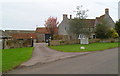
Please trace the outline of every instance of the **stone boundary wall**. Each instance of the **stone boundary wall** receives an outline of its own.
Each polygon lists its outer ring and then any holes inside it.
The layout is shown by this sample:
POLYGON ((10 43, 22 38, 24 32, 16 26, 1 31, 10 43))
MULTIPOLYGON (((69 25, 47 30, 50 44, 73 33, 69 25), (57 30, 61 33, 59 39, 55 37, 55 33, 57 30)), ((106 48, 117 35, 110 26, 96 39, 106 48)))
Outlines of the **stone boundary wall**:
POLYGON ((114 39, 110 38, 112 39, 89 39, 89 43, 94 43, 101 42, 105 43, 103 42, 109 43, 116 42, 120 42, 120 40, 118 39, 114 39))
POLYGON ((76 40, 78 39, 74 40, 65 40, 67 41, 59 40, 54 40, 50 41, 50 45, 53 46, 61 45, 74 44, 79 44, 80 42, 80 40, 76 40))
POLYGON ((32 41, 30 40, 19 40, 15 39, 13 40, 5 39, 4 42, 4 49, 17 48, 27 47, 31 47, 32 43, 32 41))

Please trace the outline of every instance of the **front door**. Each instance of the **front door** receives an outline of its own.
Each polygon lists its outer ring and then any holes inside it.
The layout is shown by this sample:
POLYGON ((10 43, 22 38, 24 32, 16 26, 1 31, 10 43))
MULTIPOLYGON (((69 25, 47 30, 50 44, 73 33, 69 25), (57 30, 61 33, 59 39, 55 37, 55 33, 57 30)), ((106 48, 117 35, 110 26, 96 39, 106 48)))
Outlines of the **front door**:
POLYGON ((93 35, 93 39, 97 38, 96 37, 96 35, 93 35))

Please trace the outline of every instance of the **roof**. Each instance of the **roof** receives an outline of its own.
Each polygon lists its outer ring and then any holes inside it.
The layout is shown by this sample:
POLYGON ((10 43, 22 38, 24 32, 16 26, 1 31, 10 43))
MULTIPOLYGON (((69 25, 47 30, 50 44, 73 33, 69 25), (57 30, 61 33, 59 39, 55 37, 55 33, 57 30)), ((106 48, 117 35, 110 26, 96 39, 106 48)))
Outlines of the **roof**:
POLYGON ((36 32, 39 33, 44 34, 48 34, 49 33, 46 29, 45 27, 39 27, 41 28, 36 28, 36 32))
POLYGON ((33 30, 5 30, 6 33, 10 34, 13 33, 11 34, 16 33, 35 33, 35 31, 33 30))
POLYGON ((100 17, 96 17, 97 21, 100 22, 104 19, 105 15, 101 15, 100 17))
POLYGON ((1 30, 0 31, 0 38, 9 38, 12 37, 8 35, 5 31, 1 30))
POLYGON ((16 34, 11 34, 12 38, 15 39, 35 39, 36 38, 36 34, 34 33, 14 33, 16 34))
MULTIPOLYGON (((40 28, 36 28, 36 33, 46 34, 50 34, 50 33, 48 30, 47 31, 45 27, 38 27, 40 28)), ((56 28, 54 30, 56 34, 58 32, 58 28, 56 28)))
MULTIPOLYGON (((79 19, 80 21, 86 24, 86 26, 93 27, 94 27, 95 21, 95 19, 79 19)), ((72 20, 74 20, 73 18, 72 20)))
POLYGON ((95 21, 95 19, 83 19, 83 23, 84 21, 86 25, 92 27, 94 27, 95 21))

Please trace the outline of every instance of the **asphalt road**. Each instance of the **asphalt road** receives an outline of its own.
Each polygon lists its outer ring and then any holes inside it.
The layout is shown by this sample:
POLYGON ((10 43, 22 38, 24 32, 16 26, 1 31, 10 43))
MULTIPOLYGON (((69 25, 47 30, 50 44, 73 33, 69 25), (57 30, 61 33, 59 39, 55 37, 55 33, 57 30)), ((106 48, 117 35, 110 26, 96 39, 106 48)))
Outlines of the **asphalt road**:
POLYGON ((64 60, 60 60, 58 61, 45 64, 38 64, 30 67, 18 68, 7 73, 12 74, 118 74, 118 48, 114 48, 116 49, 113 49, 102 51, 92 53, 85 55, 72 58, 69 58, 64 60))

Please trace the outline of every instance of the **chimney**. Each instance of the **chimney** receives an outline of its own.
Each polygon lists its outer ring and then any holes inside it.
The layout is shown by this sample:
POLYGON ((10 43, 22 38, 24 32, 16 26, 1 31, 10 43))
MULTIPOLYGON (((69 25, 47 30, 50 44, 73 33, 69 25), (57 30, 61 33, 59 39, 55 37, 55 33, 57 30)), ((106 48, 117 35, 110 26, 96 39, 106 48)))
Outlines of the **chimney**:
POLYGON ((70 19, 72 19, 72 15, 70 15, 70 19))
POLYGON ((68 19, 67 14, 63 14, 63 20, 64 20, 68 19))
POLYGON ((105 14, 109 15, 109 9, 107 7, 105 10, 105 14))

